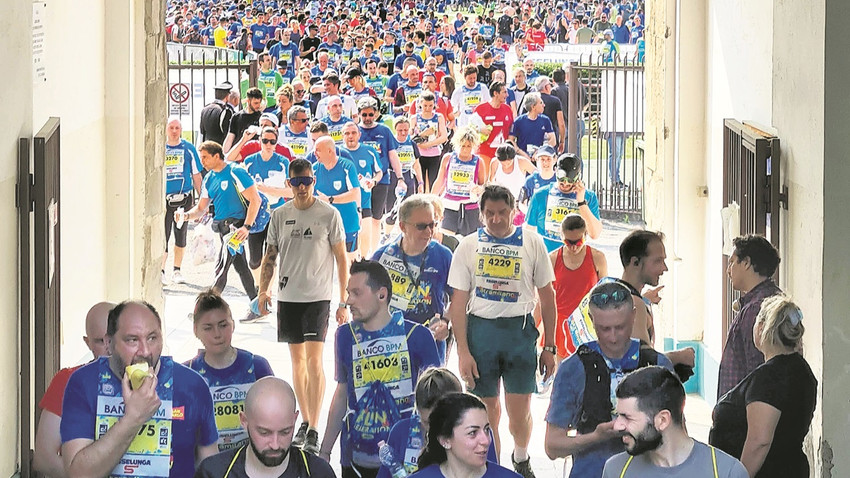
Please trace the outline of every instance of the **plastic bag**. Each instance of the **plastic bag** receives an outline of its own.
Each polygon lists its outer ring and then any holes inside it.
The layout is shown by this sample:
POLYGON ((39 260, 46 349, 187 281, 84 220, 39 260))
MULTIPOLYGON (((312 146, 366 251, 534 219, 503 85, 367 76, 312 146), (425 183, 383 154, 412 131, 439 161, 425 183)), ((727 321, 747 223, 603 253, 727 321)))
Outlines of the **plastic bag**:
POLYGON ((191 252, 194 265, 199 265, 216 260, 219 249, 217 235, 212 230, 209 221, 203 221, 194 228, 194 233, 190 247, 191 252))

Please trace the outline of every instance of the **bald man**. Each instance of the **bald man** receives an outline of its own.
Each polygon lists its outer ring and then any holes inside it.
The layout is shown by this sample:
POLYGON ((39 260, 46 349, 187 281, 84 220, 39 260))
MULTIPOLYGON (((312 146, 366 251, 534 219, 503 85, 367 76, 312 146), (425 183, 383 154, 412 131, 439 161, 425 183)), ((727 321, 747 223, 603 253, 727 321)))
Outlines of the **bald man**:
MULTIPOLYGON (((36 434, 33 468, 44 475, 54 478, 67 477, 60 454, 61 442, 59 432, 62 413, 62 405, 65 388, 72 373, 83 365, 61 369, 52 380, 39 404, 42 410, 36 434)), ((82 338, 95 359, 100 356, 109 355, 106 339, 107 321, 108 313, 116 304, 108 302, 100 302, 91 307, 86 316, 85 329, 86 335, 82 338)))
POLYGON ((291 444, 298 415, 295 394, 289 384, 281 379, 269 376, 256 381, 249 390, 245 402, 245 410, 240 413, 240 420, 249 437, 248 444, 215 455, 203 460, 195 474, 195 478, 225 478, 269 477, 336 478, 330 464, 314 455, 305 452, 291 444))
POLYGON ((168 246, 173 228, 175 240, 173 269, 171 281, 175 283, 184 283, 184 278, 181 269, 185 248, 187 243, 188 226, 187 222, 179 223, 175 220, 175 214, 181 207, 183 211, 191 210, 200 192, 203 168, 198 151, 193 144, 182 138, 182 125, 180 119, 176 117, 170 117, 167 122, 166 131, 167 135, 164 174, 166 179, 165 192, 166 213, 165 218, 165 250, 162 257, 161 268, 162 284, 168 283, 165 269, 167 256, 169 251, 168 246))
POLYGON ((352 161, 339 156, 333 139, 328 136, 322 136, 315 141, 315 154, 317 161, 313 166, 314 175, 316 179, 315 189, 320 200, 325 201, 337 208, 343 220, 343 227, 346 234, 346 251, 351 254, 355 254, 359 244, 358 238, 360 229, 360 214, 358 208, 361 202, 360 184, 356 167, 352 161))

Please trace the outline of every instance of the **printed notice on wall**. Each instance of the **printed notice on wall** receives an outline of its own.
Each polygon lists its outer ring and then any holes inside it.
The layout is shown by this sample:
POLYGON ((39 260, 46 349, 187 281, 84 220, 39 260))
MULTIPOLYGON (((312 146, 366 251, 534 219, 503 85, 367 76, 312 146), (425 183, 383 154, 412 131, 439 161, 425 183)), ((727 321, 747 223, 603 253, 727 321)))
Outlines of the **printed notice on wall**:
POLYGON ((46 74, 45 45, 46 43, 45 30, 46 32, 45 23, 46 19, 45 10, 48 3, 42 1, 38 2, 33 2, 32 45, 33 61, 33 83, 40 84, 47 81, 46 74))

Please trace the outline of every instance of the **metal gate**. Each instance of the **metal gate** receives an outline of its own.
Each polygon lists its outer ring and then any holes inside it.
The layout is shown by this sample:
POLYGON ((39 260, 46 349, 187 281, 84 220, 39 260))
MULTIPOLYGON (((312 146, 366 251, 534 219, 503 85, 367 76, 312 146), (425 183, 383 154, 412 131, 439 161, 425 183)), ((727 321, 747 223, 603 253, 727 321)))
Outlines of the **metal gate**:
POLYGON ((642 220, 644 203, 644 168, 642 144, 645 130, 645 79, 643 62, 638 60, 636 55, 616 56, 612 61, 606 61, 602 55, 581 56, 580 61, 572 63, 569 69, 569 92, 580 91, 578 95, 569 95, 568 136, 579 141, 568 141, 568 152, 579 154, 584 164, 584 176, 587 187, 598 195, 600 211, 616 218, 642 220))
MULTIPOLYGON (((780 187, 780 142, 779 138, 733 119, 725 119, 723 134, 723 207, 727 206, 735 202, 740 206, 740 234, 759 234, 768 239, 775 247, 779 248, 779 216, 780 206, 787 210, 787 187, 780 187)), ((723 311, 722 334, 724 348, 729 327, 734 316, 732 305, 741 296, 740 292, 733 289, 726 271, 729 256, 722 254, 723 286, 723 311)), ((779 283, 778 268, 774 280, 779 283)))
POLYGON ((36 407, 60 365, 60 234, 59 211, 60 183, 60 118, 50 118, 33 139, 32 143, 26 138, 19 139, 19 160, 16 204, 18 208, 20 257, 19 261, 20 283, 21 389, 21 477, 35 476, 31 469, 33 441, 32 430, 38 429, 36 407), (31 145, 33 154, 32 162, 30 158, 31 145))

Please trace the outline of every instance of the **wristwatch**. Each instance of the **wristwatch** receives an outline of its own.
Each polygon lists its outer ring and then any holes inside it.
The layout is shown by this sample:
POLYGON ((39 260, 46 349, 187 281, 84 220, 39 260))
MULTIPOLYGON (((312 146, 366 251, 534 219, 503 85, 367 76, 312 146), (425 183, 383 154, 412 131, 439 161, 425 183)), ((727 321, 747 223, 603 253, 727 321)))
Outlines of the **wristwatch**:
POLYGON ((251 229, 253 226, 253 224, 250 224, 244 223, 243 226, 244 227, 247 229, 251 229))
POLYGON ((541 349, 544 351, 549 352, 554 355, 557 353, 557 349, 556 346, 550 346, 545 346, 541 349))
POLYGON ((334 202, 334 196, 328 196, 328 200, 329 204, 333 204, 334 202))
POLYGON ((577 205, 579 207, 588 205, 587 201, 585 200, 578 202, 577 205))

